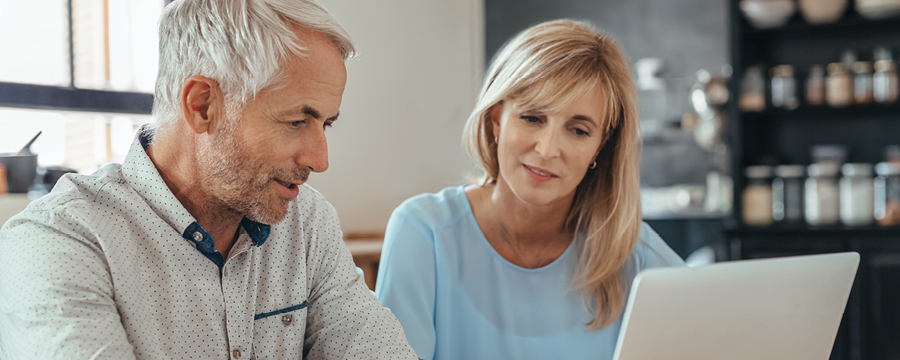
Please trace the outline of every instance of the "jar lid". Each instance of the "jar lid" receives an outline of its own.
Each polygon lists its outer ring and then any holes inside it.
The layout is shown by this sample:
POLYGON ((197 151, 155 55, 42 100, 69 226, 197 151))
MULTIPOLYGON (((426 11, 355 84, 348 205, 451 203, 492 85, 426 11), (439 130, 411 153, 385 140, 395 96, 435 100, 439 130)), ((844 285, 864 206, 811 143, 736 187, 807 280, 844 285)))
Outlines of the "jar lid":
POLYGON ((806 168, 802 165, 781 165, 774 168, 776 176, 784 178, 799 178, 804 176, 806 168))
POLYGON ((882 72, 893 71, 895 67, 895 63, 891 60, 879 60, 875 62, 874 67, 877 72, 882 72))
POLYGON ((846 176, 871 176, 873 167, 871 164, 863 163, 847 163, 842 166, 842 173, 846 176))
POLYGON ((807 172, 810 177, 834 177, 839 173, 840 167, 838 163, 828 162, 824 162, 822 163, 818 163, 812 164, 807 167, 807 172))
POLYGON ((853 68, 854 72, 858 74, 866 74, 870 73, 872 68, 872 64, 870 62, 864 61, 860 61, 855 63, 854 62, 853 68))
POLYGON ((771 166, 761 165, 757 165, 755 166, 749 166, 745 168, 745 174, 747 178, 754 179, 764 179, 772 177, 773 170, 771 166))
POLYGON ((794 73, 792 65, 779 65, 772 68, 771 71, 773 77, 793 77, 794 73))
POLYGON ((893 175, 900 175, 900 163, 886 162, 882 162, 875 165, 875 170, 878 175, 888 176, 893 175))
POLYGON ((829 63, 827 67, 827 72, 831 75, 833 75, 844 74, 846 69, 845 70, 845 65, 842 63, 829 63))

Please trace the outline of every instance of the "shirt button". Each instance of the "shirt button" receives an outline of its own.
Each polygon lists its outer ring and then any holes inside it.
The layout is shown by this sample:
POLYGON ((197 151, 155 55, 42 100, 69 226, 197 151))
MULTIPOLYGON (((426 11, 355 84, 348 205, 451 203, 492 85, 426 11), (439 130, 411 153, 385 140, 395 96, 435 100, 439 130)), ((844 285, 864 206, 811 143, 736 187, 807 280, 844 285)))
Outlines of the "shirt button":
POLYGON ((291 324, 293 319, 293 316, 289 314, 282 316, 282 321, 285 326, 287 326, 291 324))
POLYGON ((232 354, 233 356, 233 358, 237 359, 241 357, 241 351, 238 349, 234 349, 232 354))
POLYGON ((200 242, 203 240, 203 235, 198 231, 197 231, 193 233, 193 237, 195 241, 200 242))

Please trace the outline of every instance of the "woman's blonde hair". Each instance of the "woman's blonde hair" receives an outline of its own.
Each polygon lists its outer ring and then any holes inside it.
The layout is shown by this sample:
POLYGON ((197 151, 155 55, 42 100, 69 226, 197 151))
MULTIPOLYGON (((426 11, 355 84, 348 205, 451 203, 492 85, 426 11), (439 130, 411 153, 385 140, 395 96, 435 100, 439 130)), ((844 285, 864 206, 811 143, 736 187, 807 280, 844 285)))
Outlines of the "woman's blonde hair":
POLYGON ((552 112, 565 108, 581 95, 598 90, 604 98, 606 115, 601 121, 606 130, 596 161, 596 168, 589 170, 578 186, 565 224, 583 243, 579 266, 575 273, 573 285, 583 291, 588 308, 594 312, 594 318, 587 324, 593 331, 605 328, 615 321, 623 310, 627 291, 618 272, 630 255, 637 241, 641 224, 639 181, 640 134, 636 96, 625 56, 615 41, 585 23, 569 20, 557 20, 536 25, 525 30, 507 42, 492 61, 475 107, 465 126, 463 140, 470 157, 485 170, 483 185, 495 183, 499 174, 497 150, 490 115, 492 108, 505 100, 513 100, 527 108, 552 112))

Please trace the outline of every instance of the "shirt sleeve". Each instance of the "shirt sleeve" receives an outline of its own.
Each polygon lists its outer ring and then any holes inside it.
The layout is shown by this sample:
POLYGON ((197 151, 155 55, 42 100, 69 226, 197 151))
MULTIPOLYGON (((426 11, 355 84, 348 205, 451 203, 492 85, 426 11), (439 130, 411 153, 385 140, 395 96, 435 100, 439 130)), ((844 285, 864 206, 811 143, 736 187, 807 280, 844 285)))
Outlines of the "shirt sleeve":
POLYGON ((112 283, 102 250, 94 243, 87 240, 89 232, 83 231, 66 215, 48 211, 19 214, 9 221, 0 233, 0 279, 0 358, 5 360, 28 359, 135 359, 132 347, 128 340, 114 300, 112 283))
POLYGON ((304 345, 304 359, 416 359, 408 344, 402 327, 391 311, 381 306, 374 295, 368 288, 363 277, 354 264, 351 253, 343 242, 342 235, 334 208, 323 200, 320 204, 324 210, 316 215, 317 220, 308 228, 309 234, 307 265, 310 287, 308 301, 309 307, 304 345))
POLYGON ((436 339, 434 319, 435 297, 436 286, 434 236, 425 222, 407 213, 402 205, 392 215, 387 225, 384 246, 381 256, 376 286, 376 294, 383 305, 391 309, 405 329, 409 343, 420 359, 431 360, 434 355, 436 339))
POLYGON ((641 263, 640 269, 659 267, 686 266, 684 260, 673 250, 665 242, 648 224, 642 223, 640 234, 641 244, 643 248, 640 255, 641 263))

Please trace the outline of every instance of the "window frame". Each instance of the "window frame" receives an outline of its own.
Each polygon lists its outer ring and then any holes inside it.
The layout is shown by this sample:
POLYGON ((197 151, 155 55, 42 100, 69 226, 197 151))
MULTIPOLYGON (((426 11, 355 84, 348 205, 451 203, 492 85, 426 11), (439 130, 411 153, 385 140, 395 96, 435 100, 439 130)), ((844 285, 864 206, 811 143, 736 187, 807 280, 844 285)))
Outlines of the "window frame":
MULTIPOLYGON (((152 111, 153 97, 152 93, 96 90, 79 88, 75 86, 74 75, 73 17, 72 0, 67 0, 68 38, 69 85, 65 87, 41 85, 22 83, 0 82, 0 106, 7 107, 50 110, 99 112, 150 115, 152 111)), ((174 0, 162 0, 166 6, 174 0)))

